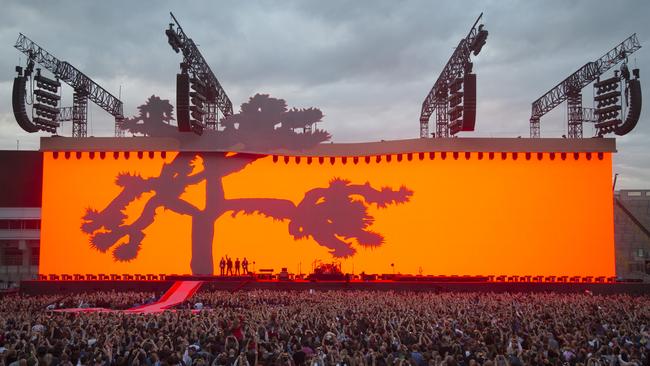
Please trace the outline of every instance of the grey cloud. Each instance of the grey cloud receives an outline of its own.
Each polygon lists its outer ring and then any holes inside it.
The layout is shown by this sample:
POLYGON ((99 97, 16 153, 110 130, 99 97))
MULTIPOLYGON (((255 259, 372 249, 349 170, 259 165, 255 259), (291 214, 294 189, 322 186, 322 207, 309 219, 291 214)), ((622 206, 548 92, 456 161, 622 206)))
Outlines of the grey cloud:
MULTIPOLYGON (((637 32, 644 47, 631 57, 630 64, 641 68, 642 84, 647 85, 650 62, 647 40, 647 16, 650 12, 650 2, 641 0, 621 1, 490 1, 484 2, 420 1, 198 1, 184 5, 171 1, 131 1, 89 2, 70 0, 52 2, 27 0, 5 3, 0 18, 0 71, 0 130, 0 148, 13 149, 18 136, 23 147, 37 148, 38 138, 21 132, 11 116, 10 87, 13 68, 21 55, 12 46, 18 32, 23 32, 57 56, 69 61, 114 93, 122 86, 126 114, 134 114, 137 106, 153 93, 173 101, 175 76, 181 57, 170 50, 163 32, 169 20, 169 9, 176 14, 188 34, 196 41, 236 107, 255 92, 265 92, 286 99, 290 106, 322 108, 326 116, 323 124, 334 136, 334 141, 360 141, 416 137, 421 103, 460 38, 464 36, 475 17, 481 12, 490 35, 484 51, 474 60, 478 77, 478 110, 477 131, 465 136, 527 136, 531 102, 583 64, 598 57, 632 33, 637 32)), ((620 173, 619 182, 623 188, 647 187, 650 181, 647 140, 650 135, 647 107, 637 128, 630 136, 619 138, 614 170, 620 173)), ((561 106, 542 119, 542 136, 559 136, 565 133, 565 107, 561 106)), ((111 135, 113 121, 97 107, 92 110, 92 130, 95 135, 111 135)), ((584 90, 584 101, 591 99, 591 89, 584 90)), ((591 126, 585 126, 586 135, 593 133, 591 126)))

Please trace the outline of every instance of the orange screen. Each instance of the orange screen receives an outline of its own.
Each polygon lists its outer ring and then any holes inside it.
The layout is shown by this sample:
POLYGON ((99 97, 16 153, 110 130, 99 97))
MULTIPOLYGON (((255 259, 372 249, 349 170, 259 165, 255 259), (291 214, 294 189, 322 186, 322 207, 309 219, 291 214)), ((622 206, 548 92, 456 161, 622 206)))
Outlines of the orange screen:
POLYGON ((455 154, 431 153, 374 157, 322 158, 257 156, 231 153, 129 153, 108 153, 102 158, 99 153, 44 153, 44 170, 40 272, 44 274, 154 273, 173 274, 217 274, 222 256, 249 260, 249 269, 280 269, 286 266, 291 273, 310 273, 313 263, 339 261, 346 273, 393 273, 447 275, 550 275, 613 276, 615 272, 611 186, 611 154, 567 154, 563 160, 560 154, 516 154, 455 154))

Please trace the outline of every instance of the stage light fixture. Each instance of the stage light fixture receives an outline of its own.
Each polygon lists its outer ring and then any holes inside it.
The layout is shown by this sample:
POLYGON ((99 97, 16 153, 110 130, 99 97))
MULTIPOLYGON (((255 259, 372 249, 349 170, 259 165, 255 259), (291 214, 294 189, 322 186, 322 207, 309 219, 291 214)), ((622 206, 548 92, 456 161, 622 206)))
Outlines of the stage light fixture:
POLYGON ((471 48, 473 51, 474 57, 478 55, 482 49, 482 48, 486 43, 487 38, 488 34, 488 31, 484 29, 483 30, 484 26, 482 23, 478 28, 478 32, 472 43, 471 48))
POLYGON ((191 90, 189 94, 190 98, 190 103, 191 127, 194 132, 201 135, 204 125, 204 118, 207 113, 205 106, 205 104, 208 100, 208 89, 209 89, 204 81, 195 77, 190 79, 190 86, 191 90))
POLYGON ((58 105, 60 97, 57 93, 62 83, 57 80, 51 79, 41 75, 41 70, 37 68, 34 78, 36 85, 34 92, 35 103, 33 105, 33 123, 41 130, 52 133, 56 133, 56 130, 60 125, 58 121, 59 111, 58 105))
POLYGON ((165 32, 168 38, 168 42, 169 44, 175 52, 175 53, 179 53, 182 46, 182 43, 173 27, 175 25, 172 23, 170 23, 168 28, 165 32))
POLYGON ((622 108, 620 102, 621 97, 620 86, 620 77, 616 74, 615 76, 604 80, 597 81, 594 85, 596 91, 594 99, 596 107, 595 112, 597 119, 595 126, 597 128, 599 136, 613 132, 622 122, 620 116, 620 112, 622 108))
POLYGON ((448 96, 449 108, 448 112, 449 116, 449 131, 452 135, 462 131, 463 105, 464 94, 463 85, 463 77, 456 77, 449 85, 449 98, 448 96))

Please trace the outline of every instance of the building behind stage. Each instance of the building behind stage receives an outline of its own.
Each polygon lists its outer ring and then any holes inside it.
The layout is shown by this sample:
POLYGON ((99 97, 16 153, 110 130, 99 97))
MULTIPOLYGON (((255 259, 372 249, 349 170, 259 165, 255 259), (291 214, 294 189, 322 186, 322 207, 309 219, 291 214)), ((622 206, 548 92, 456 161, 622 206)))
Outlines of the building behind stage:
POLYGON ((0 174, 0 288, 4 288, 23 279, 35 278, 38 273, 40 241, 41 196, 42 182, 42 154, 37 151, 0 151, 0 161, 2 168, 2 174, 0 174))
MULTIPOLYGON (((42 180, 42 154, 37 151, 0 151, 0 160, 4 172, 0 176, 0 288, 7 287, 24 279, 35 279, 38 273, 40 241, 40 227, 42 180)), ((630 279, 643 279, 650 282, 650 190, 621 190, 614 194, 616 263, 616 273, 619 278, 630 279)))
POLYGON ((616 268, 617 276, 623 278, 641 278, 650 282, 650 190, 621 190, 616 192, 614 196, 615 224, 616 268))

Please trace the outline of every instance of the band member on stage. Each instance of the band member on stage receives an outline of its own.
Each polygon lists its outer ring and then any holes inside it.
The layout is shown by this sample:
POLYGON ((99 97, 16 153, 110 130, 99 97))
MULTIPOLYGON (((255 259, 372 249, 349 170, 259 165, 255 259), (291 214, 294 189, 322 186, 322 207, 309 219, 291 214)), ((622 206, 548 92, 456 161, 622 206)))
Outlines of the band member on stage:
POLYGON ((224 257, 222 257, 219 263, 220 273, 221 276, 224 276, 225 272, 225 268, 226 264, 224 257))
POLYGON ((227 270, 226 274, 230 276, 234 275, 233 274, 233 262, 231 258, 227 257, 226 256, 227 260, 227 270))
POLYGON ((240 262, 239 258, 236 258, 235 265, 235 273, 236 275, 240 275, 240 262))
POLYGON ((247 275, 249 274, 248 267, 248 262, 246 258, 247 257, 244 257, 242 263, 242 270, 245 275, 247 275))

